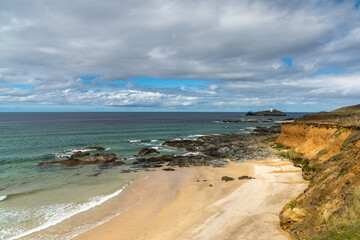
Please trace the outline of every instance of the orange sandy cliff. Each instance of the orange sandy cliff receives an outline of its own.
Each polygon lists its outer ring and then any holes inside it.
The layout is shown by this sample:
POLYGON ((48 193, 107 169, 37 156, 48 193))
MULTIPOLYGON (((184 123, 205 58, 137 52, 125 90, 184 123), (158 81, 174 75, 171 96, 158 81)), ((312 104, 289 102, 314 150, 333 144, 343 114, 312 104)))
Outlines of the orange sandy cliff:
POLYGON ((286 123, 282 125, 282 130, 280 135, 276 141, 276 144, 290 148, 281 150, 279 153, 289 152, 284 156, 289 156, 295 164, 302 167, 304 178, 309 179, 310 183, 307 189, 294 200, 285 206, 280 214, 281 226, 286 230, 290 232, 291 236, 297 239, 302 239, 306 237, 313 237, 321 233, 321 229, 331 229, 344 222, 350 222, 360 215, 360 205, 358 209, 350 206, 354 199, 356 190, 360 188, 360 128, 357 124, 347 110, 346 115, 351 122, 343 122, 339 123, 339 118, 334 119, 327 121, 326 119, 316 120, 317 116, 313 118, 309 115, 293 123, 286 123))

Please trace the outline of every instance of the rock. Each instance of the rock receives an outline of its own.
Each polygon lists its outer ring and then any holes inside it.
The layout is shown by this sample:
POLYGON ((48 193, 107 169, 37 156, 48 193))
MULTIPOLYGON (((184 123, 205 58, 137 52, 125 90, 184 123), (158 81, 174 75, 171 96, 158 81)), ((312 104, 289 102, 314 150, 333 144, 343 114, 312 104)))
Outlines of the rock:
POLYGON ((304 209, 296 208, 290 209, 292 208, 288 208, 280 214, 280 223, 285 229, 294 223, 297 223, 302 221, 306 218, 307 214, 307 213, 304 209))
POLYGON ((88 152, 84 152, 78 151, 74 153, 71 155, 71 158, 80 158, 90 155, 90 153, 88 152))
POLYGON ((106 149, 104 147, 96 146, 88 146, 90 147, 85 147, 84 150, 93 150, 102 151, 106 149))
POLYGON ((37 166, 54 166, 58 165, 73 166, 77 165, 81 163, 81 161, 77 159, 69 158, 69 159, 57 161, 43 162, 38 163, 37 166))
POLYGON ((259 127, 259 126, 254 129, 254 132, 258 134, 263 136, 265 135, 280 134, 281 130, 281 126, 279 124, 279 126, 263 127, 259 127))
POLYGON ((237 179, 242 180, 247 180, 256 179, 253 177, 247 176, 243 175, 245 176, 241 176, 237 179))
POLYGON ((245 116, 286 116, 286 114, 276 109, 271 110, 273 111, 268 110, 268 111, 251 112, 251 111, 246 114, 245 116))
POLYGON ((165 168, 161 170, 168 171, 175 171, 175 169, 173 168, 167 167, 169 168, 165 168))
POLYGON ((272 119, 263 119, 251 118, 247 118, 249 119, 245 119, 231 120, 224 120, 221 122, 228 123, 235 123, 250 122, 274 122, 274 120, 272 119))
POLYGON ((162 156, 146 158, 138 158, 137 161, 140 162, 167 162, 172 160, 175 156, 173 155, 162 155, 162 156))
POLYGON ((223 176, 221 180, 228 182, 229 181, 233 181, 234 179, 234 178, 226 176, 223 176))
POLYGON ((209 187, 212 187, 214 185, 210 184, 209 183, 209 187))
POLYGON ((160 164, 156 164, 151 167, 155 168, 159 168, 163 166, 160 164))
POLYGON ((114 164, 112 165, 122 165, 126 163, 122 161, 116 161, 112 163, 114 164))
POLYGON ((140 150, 138 154, 141 155, 159 154, 160 152, 153 148, 146 148, 141 150, 140 150))
POLYGON ((117 158, 115 154, 109 153, 97 153, 93 154, 84 158, 82 161, 82 163, 86 164, 97 163, 103 163, 114 162, 117 158))

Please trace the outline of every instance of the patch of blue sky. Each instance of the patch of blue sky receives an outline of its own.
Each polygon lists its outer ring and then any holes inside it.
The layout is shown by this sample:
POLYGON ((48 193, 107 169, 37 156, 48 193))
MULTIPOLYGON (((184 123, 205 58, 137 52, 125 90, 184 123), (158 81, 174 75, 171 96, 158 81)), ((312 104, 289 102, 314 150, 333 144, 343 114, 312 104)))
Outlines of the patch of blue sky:
POLYGON ((285 68, 291 68, 293 65, 293 58, 285 57, 281 59, 284 64, 285 68))
POLYGON ((360 4, 360 0, 359 0, 357 1, 356 2, 354 8, 358 10, 359 10, 360 4))
POLYGON ((325 75, 340 74, 346 72, 346 69, 332 70, 326 70, 322 69, 316 72, 317 73, 311 74, 314 76, 325 75))
POLYGON ((12 88, 19 88, 25 90, 31 90, 35 88, 35 86, 33 85, 24 85, 18 84, 14 84, 9 86, 12 88))
POLYGON ((180 79, 170 79, 148 78, 132 78, 130 79, 125 81, 121 80, 102 83, 100 84, 103 86, 108 86, 106 87, 114 86, 123 87, 128 86, 132 83, 139 86, 144 86, 154 88, 179 88, 183 87, 187 89, 199 89, 207 86, 217 81, 213 80, 202 80, 180 79))
POLYGON ((188 89, 199 89, 207 86, 212 83, 216 82, 217 81, 209 80, 201 80, 181 79, 168 79, 148 78, 136 78, 128 80, 131 82, 137 82, 135 83, 141 86, 148 86, 156 88, 179 88, 184 87, 188 89))

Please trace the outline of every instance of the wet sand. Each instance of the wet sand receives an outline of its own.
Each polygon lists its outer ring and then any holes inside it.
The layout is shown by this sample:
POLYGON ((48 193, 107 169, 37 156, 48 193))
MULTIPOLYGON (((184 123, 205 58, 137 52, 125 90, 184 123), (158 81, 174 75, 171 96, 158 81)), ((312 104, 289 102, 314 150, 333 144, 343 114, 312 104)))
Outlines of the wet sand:
POLYGON ((308 183, 302 179, 300 168, 296 168, 289 162, 278 159, 271 159, 262 161, 238 163, 229 163, 227 167, 223 168, 202 167, 176 168, 176 171, 170 172, 159 170, 152 172, 146 172, 122 192, 122 201, 138 203, 118 216, 105 223, 78 236, 74 239, 138 239, 167 239, 281 239, 289 239, 289 235, 280 228, 278 215, 284 205, 293 199, 305 189, 308 183), (233 181, 226 182, 221 180, 222 176, 234 177, 233 181), (244 175, 256 178, 249 180, 237 180, 244 175))

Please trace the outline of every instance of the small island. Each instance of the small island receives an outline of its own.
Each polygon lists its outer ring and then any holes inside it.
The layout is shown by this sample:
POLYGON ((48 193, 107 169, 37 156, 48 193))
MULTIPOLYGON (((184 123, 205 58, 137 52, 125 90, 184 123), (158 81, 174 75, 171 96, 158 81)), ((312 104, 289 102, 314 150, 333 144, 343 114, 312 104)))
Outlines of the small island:
POLYGON ((286 116, 286 114, 276 109, 269 108, 271 109, 266 111, 262 111, 254 112, 250 111, 244 116, 286 116))

